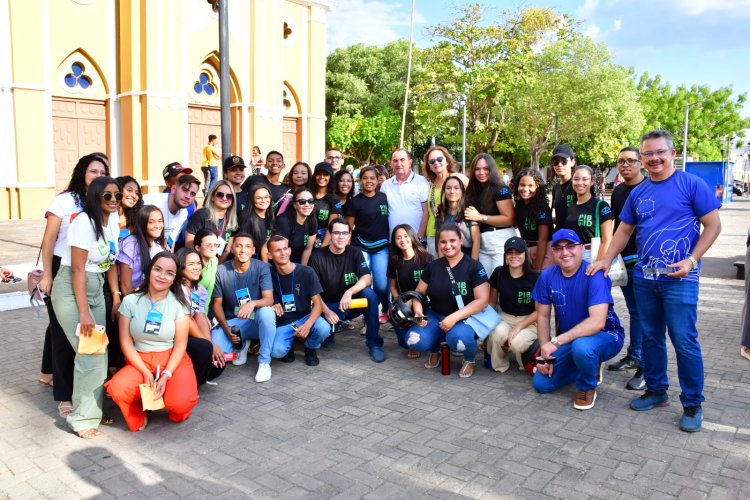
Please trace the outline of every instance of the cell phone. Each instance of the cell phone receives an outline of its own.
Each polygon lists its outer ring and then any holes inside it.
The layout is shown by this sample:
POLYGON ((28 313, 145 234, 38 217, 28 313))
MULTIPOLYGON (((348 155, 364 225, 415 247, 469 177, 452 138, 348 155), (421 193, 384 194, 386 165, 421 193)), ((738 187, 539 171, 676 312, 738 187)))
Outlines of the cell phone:
POLYGON ((545 358, 541 356, 537 356, 536 358, 537 364, 545 364, 554 365, 556 361, 556 357, 545 358))
POLYGON ((293 322, 291 325, 294 331, 296 332, 299 328, 299 326, 295 323, 297 322, 293 322))

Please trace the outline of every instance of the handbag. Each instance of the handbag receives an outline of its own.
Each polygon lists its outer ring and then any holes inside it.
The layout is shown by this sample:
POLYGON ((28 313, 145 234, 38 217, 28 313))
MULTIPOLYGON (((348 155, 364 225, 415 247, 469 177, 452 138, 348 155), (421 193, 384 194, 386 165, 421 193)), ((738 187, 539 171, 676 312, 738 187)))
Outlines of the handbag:
POLYGON ((44 300, 45 295, 41 291, 38 285, 43 276, 43 271, 38 268, 41 252, 41 246, 34 269, 27 274, 27 287, 30 297, 29 299, 30 305, 37 319, 41 319, 41 307, 45 305, 44 300))
MULTIPOLYGON (((483 310, 470 316, 464 320, 466 324, 472 328, 474 332, 481 341, 484 341, 490 333, 501 321, 500 315, 488 304, 483 310)), ((456 290, 456 284, 449 265, 445 265, 451 282, 452 290, 456 290)), ((460 308, 465 307, 457 300, 457 304, 460 308)))
POLYGON ((618 256, 612 261, 608 275, 611 280, 613 286, 618 286, 622 287, 627 286, 628 282, 628 275, 623 258, 620 253, 618 256))
POLYGON ((600 229, 599 214, 599 208, 601 201, 600 199, 597 199, 595 210, 595 236, 591 238, 590 250, 584 250, 584 260, 586 260, 590 263, 594 261, 598 255, 601 245, 600 229))

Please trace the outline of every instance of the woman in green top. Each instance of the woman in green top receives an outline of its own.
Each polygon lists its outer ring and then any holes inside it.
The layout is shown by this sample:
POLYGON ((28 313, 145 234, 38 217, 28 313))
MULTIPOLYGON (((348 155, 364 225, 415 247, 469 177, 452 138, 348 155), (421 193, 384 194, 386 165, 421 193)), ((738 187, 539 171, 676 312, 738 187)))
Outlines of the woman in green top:
POLYGON ((207 298, 205 306, 205 313, 211 319, 210 309, 210 305, 212 294, 215 284, 218 262, 217 253, 219 246, 217 233, 211 227, 205 227, 198 230, 195 234, 193 241, 194 249, 200 256, 203 267, 202 276, 199 284, 203 286, 207 292, 207 298))
POLYGON ((424 175, 430 183, 429 193, 427 202, 428 206, 428 221, 426 229, 427 245, 427 249, 434 258, 438 257, 435 241, 435 235, 436 231, 435 220, 441 201, 441 195, 444 182, 451 175, 458 177, 463 182, 465 187, 468 183, 468 179, 463 175, 459 173, 455 173, 456 167, 455 162, 452 156, 446 148, 442 146, 433 146, 427 150, 423 158, 422 170, 424 175))

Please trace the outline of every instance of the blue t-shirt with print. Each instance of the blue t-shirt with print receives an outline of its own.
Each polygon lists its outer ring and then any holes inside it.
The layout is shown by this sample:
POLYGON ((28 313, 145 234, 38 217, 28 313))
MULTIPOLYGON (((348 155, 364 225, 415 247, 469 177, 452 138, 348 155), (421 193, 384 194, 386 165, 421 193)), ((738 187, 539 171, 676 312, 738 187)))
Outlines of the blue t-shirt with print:
POLYGON ((589 262, 583 261, 576 273, 570 277, 565 277, 558 266, 552 266, 544 270, 537 281, 532 292, 532 299, 541 304, 554 305, 556 317, 560 334, 565 333, 589 317, 588 307, 605 303, 609 305, 604 331, 614 331, 624 336, 624 331, 614 310, 611 292, 611 280, 600 271, 591 276, 587 276, 584 272, 589 262))
MULTIPOLYGON (((648 179, 637 186, 630 194, 620 215, 620 219, 625 223, 636 226, 636 241, 639 257, 634 269, 634 277, 667 281, 675 279, 662 274, 652 274, 644 276, 643 269, 666 267, 688 257, 699 238, 701 226, 699 219, 712 211, 721 207, 720 202, 705 182, 697 176, 681 171, 676 171, 668 179, 656 182, 648 179)), ((690 281, 699 281, 700 263, 683 280, 690 281)))

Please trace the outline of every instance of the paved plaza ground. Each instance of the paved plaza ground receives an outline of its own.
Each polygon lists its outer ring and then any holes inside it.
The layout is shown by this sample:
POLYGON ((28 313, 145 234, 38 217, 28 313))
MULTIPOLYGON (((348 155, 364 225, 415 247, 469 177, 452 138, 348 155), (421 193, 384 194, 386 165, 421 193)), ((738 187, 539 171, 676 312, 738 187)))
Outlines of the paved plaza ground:
MULTIPOLYGON (((478 366, 474 377, 463 381, 456 376, 461 362, 454 357, 451 377, 423 368, 423 360, 407 360, 390 330, 385 331, 387 360, 381 364, 372 363, 357 330, 338 335, 334 350, 321 350, 321 366, 309 369, 300 358, 290 366, 274 361, 272 381, 258 385, 253 379, 257 364, 253 357, 244 367, 229 366, 215 387, 201 387, 200 401, 191 418, 180 425, 169 422, 163 412, 154 413, 146 431, 130 434, 116 406, 107 399, 104 410, 118 421, 89 442, 72 435, 59 417, 50 389, 36 382, 46 321, 34 319, 30 309, 0 312, 0 497, 27 498, 193 497, 312 498, 631 498, 750 498, 750 363, 739 356, 739 321, 743 298, 743 281, 735 279, 734 261, 742 255, 750 216, 750 198, 735 200, 721 210, 723 233, 704 259, 699 321, 706 376, 703 432, 692 434, 681 432, 675 423, 681 412, 673 354, 670 347, 671 406, 640 413, 628 410, 628 401, 638 394, 623 389, 631 373, 606 373, 594 409, 583 412, 572 409, 573 386, 543 397, 532 390, 530 376, 515 369, 501 375, 478 366)), ((2 223, 0 239, 6 255, 22 233, 23 223, 2 223)), ((30 245, 16 244, 26 253, 18 262, 33 261, 35 233, 28 230, 30 245)), ((618 288, 615 292, 616 310, 627 325, 625 304, 618 288)))

